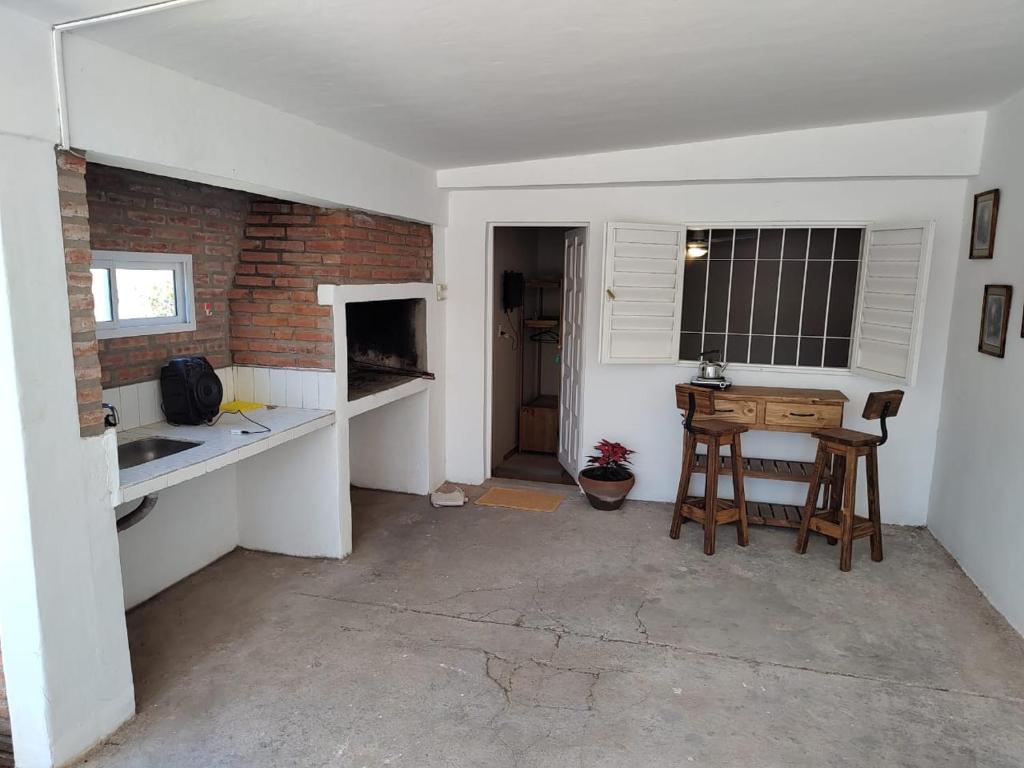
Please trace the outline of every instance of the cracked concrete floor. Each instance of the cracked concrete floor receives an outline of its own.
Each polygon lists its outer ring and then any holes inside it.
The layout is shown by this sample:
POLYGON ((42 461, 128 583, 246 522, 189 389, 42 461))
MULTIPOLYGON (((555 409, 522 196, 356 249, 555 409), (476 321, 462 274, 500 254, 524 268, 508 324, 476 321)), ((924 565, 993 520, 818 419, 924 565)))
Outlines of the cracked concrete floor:
POLYGON ((433 510, 423 498, 356 490, 356 552, 345 562, 306 560, 237 550, 130 613, 129 620, 139 715, 83 762, 92 768, 268 766, 777 766, 1019 766, 1024 764, 1024 645, 925 529, 886 529, 886 561, 871 563, 865 539, 857 543, 853 573, 837 571, 837 550, 814 538, 806 557, 792 553, 793 532, 754 528, 746 550, 723 528, 717 556, 704 557, 697 527, 688 522, 679 541, 667 538, 671 510, 664 504, 630 502, 620 513, 591 510, 572 488, 550 486, 570 496, 555 514, 474 507, 433 510))

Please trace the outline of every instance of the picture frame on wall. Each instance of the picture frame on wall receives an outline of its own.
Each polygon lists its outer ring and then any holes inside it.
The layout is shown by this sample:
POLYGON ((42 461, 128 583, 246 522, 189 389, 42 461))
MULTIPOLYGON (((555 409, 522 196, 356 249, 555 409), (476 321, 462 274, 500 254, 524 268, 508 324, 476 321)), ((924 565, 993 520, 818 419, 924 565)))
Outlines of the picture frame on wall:
POLYGON ((992 189, 975 195, 973 213, 970 246, 970 259, 993 259, 999 202, 1000 189, 992 189))
POLYGON ((1006 285, 985 285, 978 350, 983 353, 1000 358, 1004 357, 1010 310, 1012 298, 1012 286, 1006 285))

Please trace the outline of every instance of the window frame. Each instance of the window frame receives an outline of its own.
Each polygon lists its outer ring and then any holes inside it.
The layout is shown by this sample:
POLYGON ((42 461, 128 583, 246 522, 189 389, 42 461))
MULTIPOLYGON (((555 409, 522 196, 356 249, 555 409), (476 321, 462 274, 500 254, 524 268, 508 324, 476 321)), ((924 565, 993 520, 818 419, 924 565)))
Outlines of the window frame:
MULTIPOLYGON (((862 235, 854 300, 853 334, 850 339, 851 343, 850 355, 846 366, 841 367, 759 363, 728 363, 730 369, 761 372, 794 373, 814 375, 841 375, 850 376, 856 373, 851 363, 853 355, 861 298, 867 241, 867 237, 862 235)), ((878 222, 871 220, 826 220, 822 221, 804 220, 781 221, 717 221, 687 222, 684 226, 684 233, 694 230, 733 229, 805 229, 818 228, 822 229, 859 228, 865 232, 878 222)), ((691 367, 697 365, 698 361, 679 358, 677 365, 691 367)), ((681 284, 679 302, 681 307, 683 297, 683 288, 681 284)))
POLYGON ((195 331, 196 327, 192 255, 183 253, 164 253, 93 250, 91 269, 108 269, 110 283, 111 321, 96 323, 96 335, 98 339, 105 339, 195 331), (120 319, 117 313, 118 299, 116 269, 169 270, 173 271, 177 314, 172 317, 120 319))

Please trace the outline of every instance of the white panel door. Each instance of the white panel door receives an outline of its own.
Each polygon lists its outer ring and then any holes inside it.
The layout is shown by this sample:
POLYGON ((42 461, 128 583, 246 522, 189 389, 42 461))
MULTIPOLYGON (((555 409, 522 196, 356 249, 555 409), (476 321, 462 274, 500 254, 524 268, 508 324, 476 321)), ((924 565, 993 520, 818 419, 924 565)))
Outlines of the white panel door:
POLYGON ((608 363, 678 363, 681 322, 681 293, 684 259, 685 229, 682 225, 612 222, 607 225, 606 236, 602 334, 602 361, 608 363))
POLYGON ((558 456, 560 464, 571 476, 576 477, 579 467, 584 331, 584 305, 585 259, 587 228, 581 228, 566 232, 565 239, 561 348, 561 371, 558 456))

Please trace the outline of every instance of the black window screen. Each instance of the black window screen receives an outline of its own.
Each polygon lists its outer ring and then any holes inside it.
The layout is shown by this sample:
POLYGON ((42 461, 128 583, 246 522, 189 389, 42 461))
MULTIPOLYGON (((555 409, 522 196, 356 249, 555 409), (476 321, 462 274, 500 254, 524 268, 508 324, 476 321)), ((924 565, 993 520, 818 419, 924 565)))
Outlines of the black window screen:
POLYGON ((835 368, 848 368, 857 290, 863 228, 812 227, 787 227, 783 228, 723 228, 688 232, 689 239, 704 239, 708 253, 698 257, 688 257, 684 268, 680 360, 696 360, 700 351, 718 349, 726 362, 835 368))

